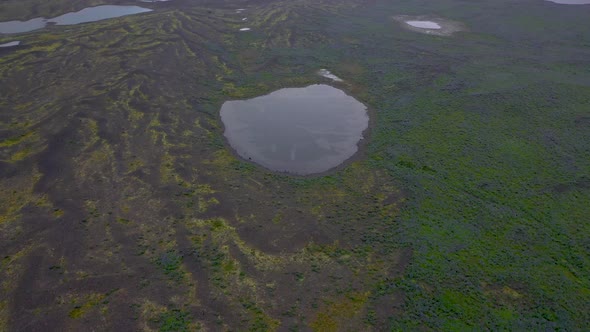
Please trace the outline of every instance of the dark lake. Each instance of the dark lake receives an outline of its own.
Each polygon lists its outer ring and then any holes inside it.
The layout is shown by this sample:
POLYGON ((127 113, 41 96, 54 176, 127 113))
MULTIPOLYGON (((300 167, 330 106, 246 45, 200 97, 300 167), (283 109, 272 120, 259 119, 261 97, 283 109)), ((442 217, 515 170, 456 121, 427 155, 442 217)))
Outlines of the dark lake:
POLYGON ((358 144, 368 126, 369 120, 366 106, 342 91, 331 86, 318 84, 300 88, 289 88, 278 90, 267 95, 247 100, 226 101, 221 107, 221 119, 225 126, 225 136, 232 147, 243 159, 252 161, 270 170, 301 175, 320 173, 336 167, 354 155, 358 150, 358 144))
POLYGON ((91 7, 83 9, 77 12, 72 12, 53 18, 48 19, 44 18, 36 18, 26 21, 14 21, 0 22, 0 33, 6 34, 27 32, 43 28, 49 24, 62 25, 71 25, 96 21, 139 13, 151 11, 151 9, 135 6, 102 5, 104 6, 91 7))

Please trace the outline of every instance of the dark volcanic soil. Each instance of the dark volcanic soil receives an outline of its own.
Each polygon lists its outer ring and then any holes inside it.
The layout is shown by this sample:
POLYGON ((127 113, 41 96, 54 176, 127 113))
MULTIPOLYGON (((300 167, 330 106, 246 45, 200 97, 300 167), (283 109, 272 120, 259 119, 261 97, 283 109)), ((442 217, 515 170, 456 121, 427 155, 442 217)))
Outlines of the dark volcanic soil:
POLYGON ((590 320, 589 264, 590 138, 589 124, 590 82, 587 14, 583 8, 546 3, 503 1, 472 3, 450 0, 425 3, 378 0, 177 0, 149 3, 97 0, 5 0, 0 3, 0 21, 55 16, 101 4, 142 5, 154 11, 74 26, 52 26, 30 33, 0 37, 0 44, 20 39, 19 47, 0 48, 0 331, 254 331, 585 330, 590 320), (371 123, 362 153, 339 168, 309 178, 273 173, 237 157, 225 143, 219 112, 224 101, 254 98, 282 88, 334 83, 370 109, 371 123), (415 33, 391 19, 400 16, 448 19, 470 29, 449 38, 415 33), (345 81, 337 84, 316 74, 324 67, 345 81))

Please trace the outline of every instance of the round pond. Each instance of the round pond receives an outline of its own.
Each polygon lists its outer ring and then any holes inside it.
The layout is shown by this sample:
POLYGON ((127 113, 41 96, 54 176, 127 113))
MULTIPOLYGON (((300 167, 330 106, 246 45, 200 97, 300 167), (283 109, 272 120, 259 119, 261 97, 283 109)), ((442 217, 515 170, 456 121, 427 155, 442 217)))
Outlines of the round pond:
POLYGON ((325 172, 339 165, 354 155, 358 150, 357 144, 363 137, 363 133, 368 127, 369 119, 366 106, 340 90, 328 85, 317 84, 301 88, 289 88, 278 90, 267 95, 247 100, 226 101, 221 107, 221 118, 225 128, 224 134, 232 148, 245 160, 249 160, 273 171, 305 175, 325 172))

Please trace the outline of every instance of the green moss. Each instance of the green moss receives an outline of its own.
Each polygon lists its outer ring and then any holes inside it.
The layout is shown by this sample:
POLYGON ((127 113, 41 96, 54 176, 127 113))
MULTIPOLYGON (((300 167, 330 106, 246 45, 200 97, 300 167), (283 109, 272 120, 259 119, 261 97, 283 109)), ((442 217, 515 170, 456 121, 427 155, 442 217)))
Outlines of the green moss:
POLYGON ((183 311, 177 309, 167 311, 160 315, 156 321, 159 326, 159 331, 163 332, 180 331, 189 331, 189 326, 190 322, 189 318, 189 314, 183 311))
POLYGON ((0 141, 0 148, 7 147, 9 147, 20 144, 24 141, 26 141, 34 135, 34 133, 32 132, 27 132, 27 133, 14 137, 3 140, 0 141))
MULTIPOLYGON (((137 311, 138 326, 149 326, 150 319, 161 317, 162 329, 194 329, 188 311, 216 312, 219 330, 254 329, 287 329, 309 323, 318 330, 369 329, 362 321, 376 328, 402 330, 582 330, 587 326, 590 300, 587 244, 589 205, 588 67, 583 61, 586 18, 581 11, 568 14, 568 20, 550 15, 544 6, 528 6, 526 13, 493 3, 482 16, 477 6, 456 6, 456 1, 422 4, 380 1, 258 1, 247 6, 252 33, 239 34, 240 17, 227 8, 191 4, 158 6, 159 12, 23 35, 22 47, 2 50, 0 73, 9 97, 0 101, 0 108, 8 110, 0 124, 5 135, 0 143, 3 160, 12 162, 0 192, 0 222, 10 257, 30 241, 63 250, 50 228, 31 234, 29 221, 64 216, 51 203, 68 201, 68 215, 91 214, 70 230, 82 241, 78 256, 101 260, 86 271, 70 271, 69 278, 88 278, 95 273, 135 273, 127 253, 151 260, 167 278, 145 278, 140 298, 130 293, 130 303, 155 302, 137 311), (273 174, 239 159, 225 147, 218 111, 224 100, 256 97, 280 88, 326 82, 315 74, 319 68, 328 68, 347 80, 341 87, 371 108, 372 126, 359 160, 324 177, 296 178, 273 174), (390 20, 394 12, 420 15, 426 9, 448 19, 460 19, 474 30, 446 39, 404 31, 390 20), (392 307, 398 293, 405 293, 401 311, 378 310, 392 307), (373 292, 360 304, 341 294, 373 292), (110 234, 113 220, 125 225, 123 235, 110 234), (295 299, 293 288, 304 303, 282 303, 276 298, 295 299), (285 279, 294 284, 286 290, 279 281, 285 279), (31 166, 44 173, 30 176, 31 166), (205 273, 188 272, 195 265, 205 273), (290 317, 274 316, 280 310, 290 317)), ((0 3, 0 17, 25 19, 33 12, 49 18, 89 4, 27 0, 0 3)), ((0 303, 0 321, 6 323, 19 276, 9 258, 2 263, 1 279, 9 300, 0 303)), ((82 298, 70 314, 82 324, 95 318, 91 299, 82 298)), ((103 306, 94 311, 116 320, 103 306)))
POLYGON ((272 318, 268 315, 258 306, 253 302, 243 299, 241 301, 242 307, 247 310, 250 315, 248 330, 251 331, 276 331, 280 325, 280 321, 272 318))
POLYGON ((353 293, 345 298, 332 302, 327 303, 324 308, 317 313, 310 326, 313 331, 340 331, 349 327, 348 322, 352 320, 357 315, 359 315, 368 298, 369 293, 353 293))
POLYGON ((130 220, 123 218, 117 218, 117 220, 116 218, 117 222, 125 225, 132 223, 131 222, 130 220))
POLYGON ((161 256, 157 262, 158 265, 163 269, 165 274, 173 274, 178 271, 182 263, 182 257, 174 251, 170 251, 161 255, 161 256))
POLYGON ((87 296, 82 304, 78 305, 73 309, 68 314, 70 318, 77 319, 84 317, 91 310, 95 307, 103 302, 107 295, 101 294, 92 294, 87 296))
POLYGON ((14 153, 10 156, 10 161, 13 162, 17 162, 23 160, 29 156, 33 153, 33 150, 31 148, 27 147, 23 149, 14 153))

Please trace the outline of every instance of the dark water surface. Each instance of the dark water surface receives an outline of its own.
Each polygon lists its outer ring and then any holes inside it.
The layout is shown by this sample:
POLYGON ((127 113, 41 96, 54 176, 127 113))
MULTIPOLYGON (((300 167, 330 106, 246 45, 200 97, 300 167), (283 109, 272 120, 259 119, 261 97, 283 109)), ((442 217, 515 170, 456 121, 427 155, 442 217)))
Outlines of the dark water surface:
POLYGON ((16 21, 0 22, 0 33, 6 34, 27 32, 43 28, 49 24, 64 25, 72 25, 96 21, 151 11, 151 9, 135 6, 102 5, 104 6, 91 7, 83 9, 77 12, 68 13, 51 19, 39 18, 35 18, 28 21, 16 21))
POLYGON ((354 155, 358 149, 357 143, 363 138, 363 133, 368 126, 369 119, 366 107, 351 96, 346 95, 343 91, 327 85, 313 85, 302 88, 288 88, 279 90, 267 95, 247 100, 226 101, 221 108, 221 118, 225 126, 225 135, 229 143, 242 158, 252 161, 274 171, 305 175, 324 172, 337 166, 354 155))

